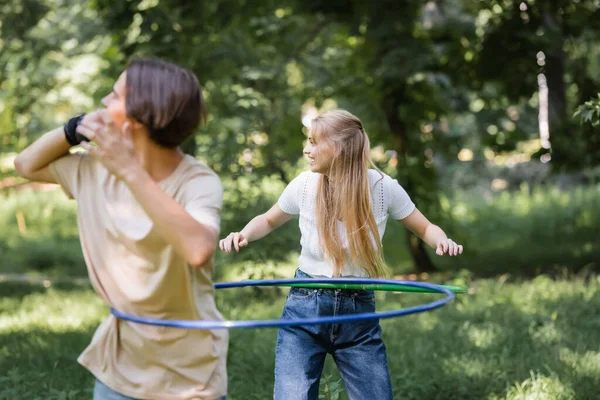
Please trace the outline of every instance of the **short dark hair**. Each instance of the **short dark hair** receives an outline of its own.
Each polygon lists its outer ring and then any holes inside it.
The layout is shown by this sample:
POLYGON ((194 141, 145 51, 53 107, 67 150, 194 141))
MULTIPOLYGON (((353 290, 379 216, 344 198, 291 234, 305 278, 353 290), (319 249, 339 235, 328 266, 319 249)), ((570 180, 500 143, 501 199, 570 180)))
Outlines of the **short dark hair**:
POLYGON ((196 75, 189 70, 172 63, 152 58, 138 58, 131 60, 126 70, 126 115, 147 126, 151 140, 164 147, 172 148, 181 145, 206 119, 206 111, 201 89, 196 75))

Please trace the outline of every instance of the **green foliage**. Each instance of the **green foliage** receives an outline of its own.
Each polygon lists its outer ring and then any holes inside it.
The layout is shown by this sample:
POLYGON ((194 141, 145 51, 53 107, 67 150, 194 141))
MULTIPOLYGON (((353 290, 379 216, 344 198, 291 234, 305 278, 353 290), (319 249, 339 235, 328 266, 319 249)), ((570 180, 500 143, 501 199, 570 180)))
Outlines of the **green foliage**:
MULTIPOLYGON (((395 398, 408 399, 515 400, 528 399, 594 399, 600 388, 600 361, 598 357, 600 320, 597 311, 600 306, 600 280, 595 275, 588 279, 554 280, 541 276, 532 281, 503 283, 492 280, 470 282, 470 294, 458 296, 450 305, 433 312, 382 321, 383 338, 386 343, 395 398)), ((48 287, 0 283, 0 398, 55 399, 90 399, 93 377, 75 361, 92 337, 95 328, 109 311, 88 288, 70 286, 48 287)), ((240 329, 230 331, 230 356, 228 360, 229 399, 256 400, 272 397, 274 354, 277 331, 273 329, 240 329)), ((249 288, 217 292, 217 305, 227 319, 262 319, 279 317, 286 295, 269 287, 253 293, 249 288)), ((332 358, 327 358, 319 398, 348 399, 332 358)), ((432 300, 432 295, 377 293, 378 310, 387 310, 412 306, 432 300)), ((433 277, 435 282, 445 283, 433 277)))
MULTIPOLYGON (((477 14, 475 31, 478 38, 471 44, 475 72, 472 89, 484 101, 482 110, 486 115, 495 110, 498 122, 486 121, 487 126, 493 125, 493 137, 486 137, 483 128, 480 135, 492 149, 499 148, 492 143, 497 141, 503 151, 510 150, 520 140, 539 131, 533 119, 540 105, 538 97, 541 85, 548 85, 548 119, 552 149, 552 166, 557 170, 571 169, 576 170, 597 165, 600 142, 597 134, 592 134, 585 128, 572 124, 569 117, 578 105, 595 93, 600 82, 598 78, 598 25, 593 22, 597 19, 598 3, 592 0, 587 0, 576 3, 569 1, 546 2, 542 5, 536 2, 495 0, 486 2, 472 1, 461 1, 472 13, 477 14), (518 104, 520 113, 512 115, 526 117, 510 118, 509 109, 518 104), (485 96, 485 87, 493 86, 496 94, 492 96, 485 96), (504 107, 499 104, 509 102, 504 107)), ((551 150, 543 149, 538 156, 551 150)))
POLYGON ((319 395, 319 400, 339 400, 342 392, 344 391, 343 383, 341 379, 331 382, 331 375, 326 375, 322 377, 321 389, 319 395))
POLYGON ((61 124, 73 113, 87 111, 92 107, 91 96, 101 86, 104 79, 98 76, 104 62, 97 56, 105 46, 104 30, 93 7, 94 2, 69 0, 62 1, 38 0, 10 1, 2 6, 2 22, 0 26, 0 45, 3 50, 0 54, 0 129, 1 151, 20 150, 42 133, 61 124))
POLYGON ((600 93, 598 93, 598 99, 592 99, 579 106, 576 110, 573 116, 579 119, 583 123, 589 123, 593 126, 596 127, 600 125, 600 93))

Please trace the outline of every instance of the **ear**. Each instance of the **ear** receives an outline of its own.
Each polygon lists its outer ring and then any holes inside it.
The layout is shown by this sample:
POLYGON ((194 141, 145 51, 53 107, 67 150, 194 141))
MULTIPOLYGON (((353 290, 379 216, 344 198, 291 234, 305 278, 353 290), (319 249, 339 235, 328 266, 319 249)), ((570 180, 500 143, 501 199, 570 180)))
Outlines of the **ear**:
POLYGON ((131 134, 135 131, 140 130, 144 125, 132 118, 127 118, 122 127, 122 131, 125 133, 131 134))
POLYGON ((144 124, 143 124, 135 119, 131 118, 130 121, 132 125, 132 129, 135 130, 139 130, 143 128, 144 128, 144 124))

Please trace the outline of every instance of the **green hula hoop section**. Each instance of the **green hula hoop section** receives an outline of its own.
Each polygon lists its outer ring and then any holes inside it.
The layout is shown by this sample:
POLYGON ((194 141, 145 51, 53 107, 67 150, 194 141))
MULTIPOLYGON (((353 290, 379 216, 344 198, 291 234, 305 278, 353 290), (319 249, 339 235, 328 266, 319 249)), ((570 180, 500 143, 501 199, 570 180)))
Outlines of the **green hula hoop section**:
MULTIPOLYGON (((345 284, 323 283, 282 283, 271 286, 293 287, 297 287, 317 289, 335 289, 358 290, 368 290, 383 291, 402 292, 431 293, 441 293, 439 292, 428 288, 396 284, 345 284)), ((457 294, 463 294, 467 292, 467 288, 463 287, 446 285, 436 285, 447 289, 457 294)))

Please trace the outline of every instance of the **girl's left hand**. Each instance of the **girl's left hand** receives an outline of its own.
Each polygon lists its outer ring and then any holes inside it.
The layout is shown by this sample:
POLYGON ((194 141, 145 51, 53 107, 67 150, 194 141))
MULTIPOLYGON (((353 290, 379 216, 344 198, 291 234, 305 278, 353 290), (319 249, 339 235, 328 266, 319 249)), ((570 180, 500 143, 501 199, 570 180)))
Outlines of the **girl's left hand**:
POLYGON ((127 129, 120 130, 113 124, 111 119, 106 110, 97 110, 99 118, 87 121, 84 119, 77 129, 78 132, 84 135, 94 142, 98 146, 96 147, 82 141, 81 146, 85 148, 93 157, 98 158, 107 169, 119 179, 124 179, 127 174, 135 171, 139 164, 134 154, 133 142, 130 134, 127 129))
POLYGON ((441 240, 437 243, 436 248, 436 254, 440 256, 447 254, 451 256, 456 256, 463 253, 463 246, 458 244, 449 238, 445 239, 441 240))

